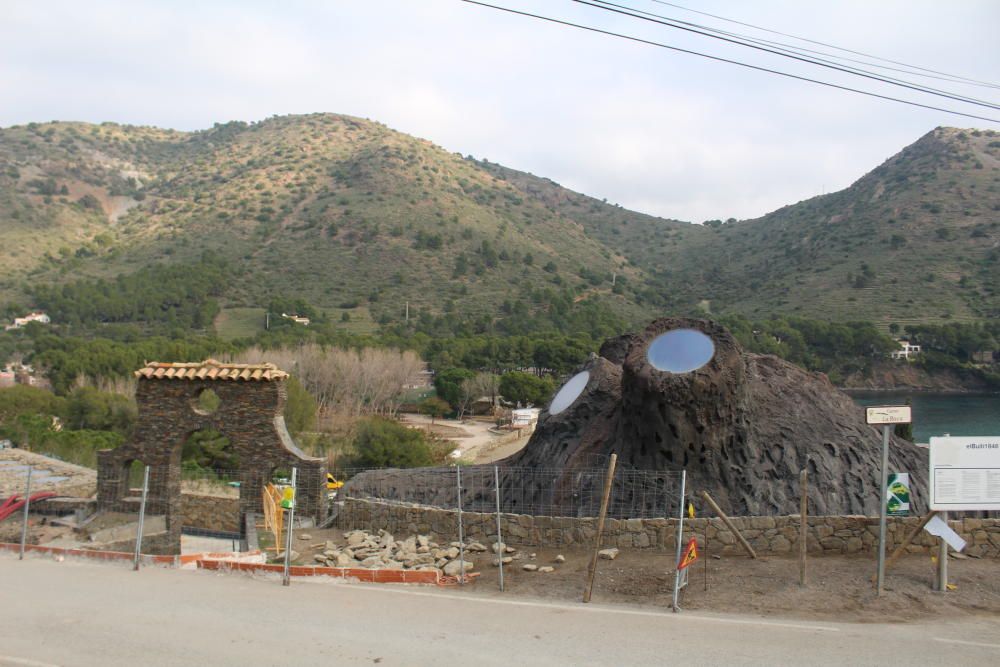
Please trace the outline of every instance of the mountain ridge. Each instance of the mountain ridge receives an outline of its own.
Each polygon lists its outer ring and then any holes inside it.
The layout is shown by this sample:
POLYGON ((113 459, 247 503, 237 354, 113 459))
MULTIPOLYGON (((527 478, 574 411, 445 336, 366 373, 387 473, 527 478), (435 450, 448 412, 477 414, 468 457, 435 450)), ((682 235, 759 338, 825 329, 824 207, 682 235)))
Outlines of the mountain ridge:
POLYGON ((637 213, 566 189, 552 181, 492 163, 465 158, 375 122, 333 114, 275 117, 258 123, 231 122, 193 133, 114 124, 44 123, 0 129, 0 259, 11 270, 0 281, 0 299, 25 302, 30 284, 57 284, 78 278, 109 278, 153 264, 193 261, 207 250, 235 261, 240 278, 224 291, 228 307, 260 307, 275 297, 297 295, 326 310, 361 302, 381 324, 399 321, 408 303, 416 313, 472 318, 484 325, 514 311, 546 312, 561 300, 599 304, 631 324, 664 312, 704 312, 758 317, 783 314, 830 319, 869 319, 880 324, 980 320, 1000 316, 1000 233, 998 229, 1000 148, 996 132, 938 127, 841 191, 791 204, 755 220, 694 224, 637 213))

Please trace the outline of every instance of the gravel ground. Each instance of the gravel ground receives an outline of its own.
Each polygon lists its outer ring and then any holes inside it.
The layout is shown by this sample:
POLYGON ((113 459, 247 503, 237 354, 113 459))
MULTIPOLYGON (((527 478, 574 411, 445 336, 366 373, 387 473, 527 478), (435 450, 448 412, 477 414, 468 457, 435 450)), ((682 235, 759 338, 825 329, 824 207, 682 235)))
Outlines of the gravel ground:
MULTIPOLYGON (((798 564, 795 558, 763 557, 755 560, 731 555, 721 559, 704 554, 689 570, 689 585, 682 591, 681 604, 683 609, 855 622, 904 622, 928 618, 1000 613, 1000 561, 993 559, 950 559, 948 580, 957 587, 943 595, 932 590, 936 567, 928 555, 908 555, 896 563, 886 576, 886 594, 878 599, 869 580, 877 568, 874 555, 828 556, 809 558, 807 586, 798 586, 798 564)), ((669 608, 672 599, 674 554, 655 550, 622 550, 615 560, 599 560, 592 601, 669 608)), ((580 601, 583 592, 590 555, 586 548, 516 548, 519 559, 504 568, 505 596, 549 599, 555 601, 580 601), (525 572, 522 565, 553 566, 553 573, 525 572), (555 562, 558 555, 562 555, 566 562, 555 562)), ((468 554, 479 574, 471 585, 457 589, 471 595, 492 594, 498 591, 499 570, 491 565, 492 554, 468 554)), ((303 530, 312 539, 295 541, 301 564, 313 564, 313 555, 322 551, 327 540, 343 544, 339 530, 303 530)))

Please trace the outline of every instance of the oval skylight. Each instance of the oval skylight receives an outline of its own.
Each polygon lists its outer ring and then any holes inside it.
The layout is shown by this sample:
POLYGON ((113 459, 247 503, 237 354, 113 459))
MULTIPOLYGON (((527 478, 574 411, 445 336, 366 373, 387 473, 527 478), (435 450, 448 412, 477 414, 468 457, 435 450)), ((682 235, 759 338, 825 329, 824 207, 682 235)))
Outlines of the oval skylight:
POLYGON ((715 348, 712 339, 700 331, 692 329, 675 329, 662 334, 653 340, 647 349, 647 357, 651 365, 658 370, 674 373, 687 373, 702 367, 710 361, 714 355, 715 348))
POLYGON ((582 371, 574 376, 562 386, 550 404, 549 413, 553 415, 560 413, 569 407, 580 395, 586 387, 589 381, 590 377, 589 371, 582 371))

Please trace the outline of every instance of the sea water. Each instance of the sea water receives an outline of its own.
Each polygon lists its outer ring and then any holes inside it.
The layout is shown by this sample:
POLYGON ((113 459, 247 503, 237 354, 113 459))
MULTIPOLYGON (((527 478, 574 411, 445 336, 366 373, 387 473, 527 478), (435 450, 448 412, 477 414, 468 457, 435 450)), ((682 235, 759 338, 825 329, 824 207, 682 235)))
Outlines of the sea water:
POLYGON ((860 406, 885 405, 912 405, 914 440, 925 444, 930 437, 948 434, 955 436, 1000 436, 1000 393, 940 393, 893 391, 850 391, 850 395, 860 406))

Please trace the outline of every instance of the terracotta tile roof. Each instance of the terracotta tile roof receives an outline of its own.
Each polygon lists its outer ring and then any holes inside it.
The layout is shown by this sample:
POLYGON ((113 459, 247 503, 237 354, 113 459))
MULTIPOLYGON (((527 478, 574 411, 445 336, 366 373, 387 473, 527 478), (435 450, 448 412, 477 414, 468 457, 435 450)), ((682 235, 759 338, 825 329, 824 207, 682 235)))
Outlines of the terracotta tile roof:
POLYGON ((217 380, 270 381, 284 380, 289 375, 272 363, 256 364, 237 364, 223 363, 213 359, 208 359, 202 362, 189 363, 147 362, 146 366, 134 372, 137 378, 156 379, 217 380))

